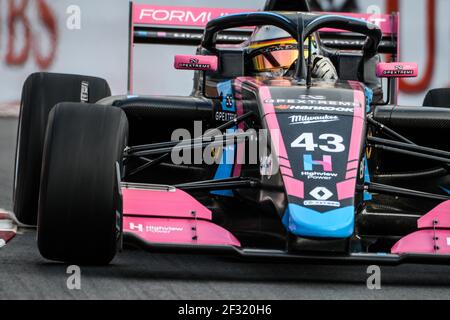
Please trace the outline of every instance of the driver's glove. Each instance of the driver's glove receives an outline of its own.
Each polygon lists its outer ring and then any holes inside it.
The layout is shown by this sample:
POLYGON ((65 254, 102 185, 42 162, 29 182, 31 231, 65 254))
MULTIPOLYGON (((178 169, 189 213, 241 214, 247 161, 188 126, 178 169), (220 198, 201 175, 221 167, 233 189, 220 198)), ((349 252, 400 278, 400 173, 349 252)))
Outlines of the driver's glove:
POLYGON ((315 55, 317 56, 314 56, 312 73, 312 77, 315 78, 325 80, 338 80, 338 75, 336 70, 333 64, 329 58, 319 55, 315 55))

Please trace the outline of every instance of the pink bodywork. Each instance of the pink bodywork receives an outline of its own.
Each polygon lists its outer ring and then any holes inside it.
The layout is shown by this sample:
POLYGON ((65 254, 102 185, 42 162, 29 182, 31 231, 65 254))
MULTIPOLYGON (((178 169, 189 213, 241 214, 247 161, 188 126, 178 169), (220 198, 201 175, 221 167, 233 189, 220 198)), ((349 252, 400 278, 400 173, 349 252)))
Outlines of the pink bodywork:
POLYGON ((195 245, 207 245, 240 246, 239 241, 230 233, 226 230, 208 221, 191 219, 159 218, 151 218, 124 216, 123 226, 124 232, 131 232, 147 242, 152 243, 190 244, 195 245))
POLYGON ((418 220, 418 227, 420 230, 403 238, 396 243, 391 250, 392 253, 401 254, 407 253, 438 254, 450 254, 450 201, 445 201, 418 220))
POLYGON ((213 218, 211 211, 187 193, 179 189, 154 190, 127 188, 122 188, 123 200, 123 210, 124 214, 123 223, 123 228, 124 232, 132 233, 148 243, 161 243, 197 245, 207 245, 240 246, 239 242, 231 233, 209 221, 213 218))
MULTIPOLYGON (((336 12, 317 12, 320 14, 326 14, 344 16, 364 20, 375 25, 379 26, 383 34, 386 35, 397 34, 398 16, 393 16, 389 14, 370 14, 358 13, 336 12)), ((328 28, 319 30, 322 32, 348 32, 335 29, 328 28)))
POLYGON ((393 63, 378 63, 376 67, 376 76, 380 78, 395 78, 418 77, 418 63, 407 63, 395 62, 393 63))
POLYGON ((174 65, 175 69, 184 70, 192 70, 213 71, 217 71, 218 67, 218 60, 217 56, 193 55, 176 55, 174 61, 174 65))
POLYGON ((180 6, 160 6, 141 4, 133 4, 133 24, 138 25, 164 25, 173 26, 196 27, 204 27, 211 20, 225 15, 249 11, 245 9, 215 8, 194 7, 180 6))
POLYGON ((446 228, 450 229, 450 201, 445 201, 447 202, 442 203, 427 214, 418 220, 418 229, 429 228, 446 228))
POLYGON ((450 230, 432 229, 427 229, 425 230, 421 230, 411 234, 403 238, 395 244, 391 250, 392 253, 397 254, 417 253, 420 254, 450 254, 450 230))
POLYGON ((208 220, 212 219, 211 211, 205 207, 195 199, 184 191, 177 189, 172 191, 154 190, 128 189, 124 188, 122 189, 123 197, 123 211, 125 215, 149 216, 183 218, 192 218, 195 211, 197 218, 208 220))
POLYGON ((354 196, 356 187, 356 183, 360 156, 362 151, 362 141, 361 139, 364 128, 365 114, 365 100, 364 89, 359 82, 349 81, 349 85, 354 89, 354 101, 355 105, 353 117, 352 131, 350 141, 350 146, 347 167, 346 180, 336 184, 339 201, 355 197, 354 196))
MULTIPOLYGON (((210 20, 230 14, 255 11, 255 10, 231 8, 210 8, 198 7, 176 6, 161 6, 141 4, 133 4, 133 14, 132 16, 134 25, 164 25, 173 26, 196 27, 204 27, 210 20)), ((387 14, 365 14, 341 12, 318 12, 321 14, 340 15, 364 20, 374 24, 378 25, 384 34, 391 34, 396 33, 396 26, 398 23, 397 19, 392 19, 392 16, 387 14)), ((337 30, 328 28, 320 31, 336 32, 337 30)))
POLYGON ((288 158, 287 150, 281 135, 281 131, 279 125, 276 115, 275 109, 272 103, 268 103, 271 97, 269 87, 265 86, 259 86, 259 91, 260 97, 259 97, 264 109, 264 117, 272 137, 279 137, 274 139, 272 143, 276 144, 275 148, 278 149, 279 163, 289 169, 281 171, 287 194, 294 197, 302 199, 304 198, 304 182, 296 179, 287 174, 292 172, 290 161, 288 158))

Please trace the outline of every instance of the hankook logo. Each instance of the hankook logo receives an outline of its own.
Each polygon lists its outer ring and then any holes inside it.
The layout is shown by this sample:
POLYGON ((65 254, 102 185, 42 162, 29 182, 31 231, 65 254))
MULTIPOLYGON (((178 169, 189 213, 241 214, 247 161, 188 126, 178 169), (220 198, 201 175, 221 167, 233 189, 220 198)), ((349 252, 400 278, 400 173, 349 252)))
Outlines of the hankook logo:
POLYGON ((319 111, 336 112, 354 113, 354 108, 335 107, 309 106, 294 105, 294 106, 281 105, 275 107, 276 110, 285 111, 300 111, 304 110, 311 111, 319 111))

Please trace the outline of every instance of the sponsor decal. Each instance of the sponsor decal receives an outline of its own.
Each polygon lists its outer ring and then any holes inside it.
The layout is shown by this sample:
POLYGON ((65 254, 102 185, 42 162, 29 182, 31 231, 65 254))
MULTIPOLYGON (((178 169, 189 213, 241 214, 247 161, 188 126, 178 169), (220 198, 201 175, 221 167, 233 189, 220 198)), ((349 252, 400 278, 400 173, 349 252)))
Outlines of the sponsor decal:
MULTIPOLYGON (((193 40, 197 41, 203 39, 203 33, 194 33, 195 31, 190 32, 192 33, 182 32, 170 32, 158 33, 158 38, 172 39, 193 40)), ((249 39, 249 37, 244 35, 244 36, 239 35, 230 33, 226 33, 217 35, 217 42, 227 42, 240 43, 245 41, 249 39)), ((140 34, 144 37, 150 38, 154 37, 154 33, 143 31, 139 31, 138 34, 140 34)))
POLYGON ((410 66, 406 66, 402 64, 397 64, 393 66, 393 69, 389 69, 392 67, 390 66, 389 65, 388 69, 383 70, 382 75, 387 76, 392 76, 401 75, 408 76, 412 76, 415 74, 415 70, 410 68, 412 67, 410 66))
POLYGON ((414 71, 412 70, 403 70, 403 67, 401 66, 396 66, 396 70, 385 70, 383 71, 383 75, 387 75, 391 76, 398 75, 413 75, 414 73, 414 71), (402 69, 397 69, 397 67, 402 67, 402 69))
POLYGON ((141 232, 143 232, 144 228, 145 227, 141 224, 135 224, 131 222, 130 221, 129 228, 131 230, 135 230, 141 232))
POLYGON ((327 155, 322 157, 324 158, 323 159, 319 161, 317 160, 313 160, 312 155, 308 154, 307 154, 303 156, 304 160, 304 170, 307 171, 313 171, 313 167, 316 166, 321 166, 324 171, 327 172, 331 172, 333 171, 332 166, 332 157, 327 155))
POLYGON ((80 101, 83 103, 88 103, 89 101, 89 82, 85 81, 83 81, 81 82, 81 86, 80 101))
POLYGON ((329 199, 333 196, 333 193, 331 191, 324 187, 316 187, 316 188, 312 190, 309 194, 317 200, 325 201, 329 199))
POLYGON ((339 121, 339 117, 337 116, 323 115, 318 116, 300 115, 294 115, 289 117, 291 121, 291 125, 302 124, 325 123, 339 121))
POLYGON ((185 229, 182 227, 173 227, 161 226, 157 226, 147 225, 146 228, 146 232, 155 233, 159 233, 168 234, 174 232, 181 232, 185 229))
POLYGON ((331 207, 335 207, 339 208, 340 207, 340 203, 339 202, 329 201, 310 200, 308 200, 303 203, 306 206, 318 206, 331 207))
POLYGON ((227 112, 219 111, 215 113, 215 120, 218 121, 222 121, 227 122, 235 119, 236 118, 236 114, 231 112, 227 112))
POLYGON ((269 53, 274 52, 286 50, 296 50, 298 49, 298 45, 296 44, 285 44, 287 45, 276 46, 266 47, 256 51, 258 52, 265 53, 269 53))
POLYGON ((322 161, 313 160, 312 155, 307 154, 303 156, 303 166, 305 171, 301 172, 301 175, 305 177, 309 180, 326 180, 328 181, 338 177, 338 174, 333 172, 332 165, 332 160, 331 156, 324 156, 322 161), (314 171, 314 167, 321 166, 323 170, 322 172, 314 171))
POLYGON ((217 8, 180 7, 170 6, 153 6, 137 4, 134 7, 133 21, 137 24, 145 24, 158 25, 162 24, 167 25, 189 26, 204 27, 210 20, 230 14, 242 12, 249 10, 239 9, 217 8))
POLYGON ((227 94, 225 98, 225 106, 228 108, 232 108, 234 105, 234 99, 232 94, 227 94))
POLYGON ((311 111, 344 112, 353 113, 355 107, 360 107, 360 103, 352 101, 341 101, 329 100, 324 96, 305 95, 301 95, 297 98, 293 99, 279 98, 281 99, 266 99, 264 102, 268 104, 273 104, 276 110, 285 111, 300 111, 304 110, 311 111))
POLYGON ((178 67, 180 68, 189 69, 211 69, 211 65, 206 63, 200 63, 200 60, 196 58, 191 58, 190 57, 189 62, 182 62, 178 63, 178 67))
POLYGON ((324 187, 317 187, 313 190, 308 194, 317 200, 308 200, 304 201, 304 205, 307 206, 321 206, 336 207, 340 207, 340 203, 335 201, 327 201, 334 195, 331 191, 324 187))
POLYGON ((346 107, 359 107, 359 103, 355 103, 354 101, 339 101, 329 100, 309 99, 267 99, 263 102, 270 104, 283 105, 292 105, 290 106, 303 105, 310 106, 314 105, 346 107))
MULTIPOLYGON (((355 108, 351 107, 347 108, 341 107, 332 107, 312 106, 304 106, 298 105, 296 106, 288 106, 286 109, 286 106, 275 107, 275 109, 283 111, 289 110, 287 111, 301 111, 305 110, 310 111, 316 111, 337 112, 353 113, 355 108)), ((344 103, 347 105, 353 105, 353 103, 344 103)))
POLYGON ((338 177, 338 174, 334 173, 326 172, 304 171, 305 172, 301 172, 301 175, 307 177, 308 180, 324 180, 328 181, 338 177))
POLYGON ((164 234, 168 234, 172 232, 181 232, 185 229, 182 227, 173 227, 163 226, 145 225, 145 228, 143 224, 135 224, 131 222, 130 221, 129 228, 131 230, 136 230, 134 231, 144 232, 164 234))

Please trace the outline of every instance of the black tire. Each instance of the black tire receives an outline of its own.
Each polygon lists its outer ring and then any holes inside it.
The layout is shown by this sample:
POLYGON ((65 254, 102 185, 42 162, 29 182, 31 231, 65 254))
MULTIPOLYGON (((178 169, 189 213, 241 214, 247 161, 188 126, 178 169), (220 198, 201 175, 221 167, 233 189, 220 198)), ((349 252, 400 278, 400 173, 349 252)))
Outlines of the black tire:
POLYGON ((13 195, 14 201, 14 212, 21 223, 35 226, 37 218, 37 211, 43 146, 49 111, 59 102, 80 102, 82 81, 88 83, 88 102, 94 103, 103 98, 111 95, 110 88, 105 80, 88 76, 46 73, 34 73, 28 77, 23 86, 16 149, 16 156, 13 195))
POLYGON ((433 107, 450 108, 450 88, 442 88, 438 89, 429 90, 423 102, 423 106, 433 107))
POLYGON ((108 106, 92 105, 72 103, 61 103, 54 107, 49 116, 49 121, 45 139, 38 213, 38 245, 41 255, 50 260, 80 264, 107 264, 115 257, 121 237, 122 219, 122 199, 119 184, 123 167, 122 160, 128 137, 128 123, 125 113, 119 108, 108 106))

